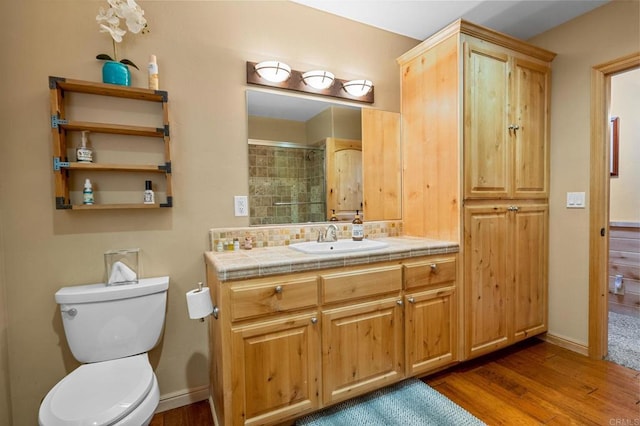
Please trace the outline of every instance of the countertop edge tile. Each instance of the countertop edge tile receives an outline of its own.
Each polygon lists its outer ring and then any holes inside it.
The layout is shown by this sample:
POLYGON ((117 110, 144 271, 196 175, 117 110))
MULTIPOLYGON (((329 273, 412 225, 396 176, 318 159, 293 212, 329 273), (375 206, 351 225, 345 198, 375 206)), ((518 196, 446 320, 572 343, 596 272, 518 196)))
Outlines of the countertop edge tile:
POLYGON ((415 237, 388 237, 375 240, 387 242, 387 247, 370 251, 352 253, 325 255, 312 255, 296 251, 286 246, 260 248, 230 252, 205 252, 205 259, 213 265, 219 282, 241 280, 298 272, 306 272, 317 270, 411 258, 430 255, 455 253, 459 251, 459 243, 415 237))

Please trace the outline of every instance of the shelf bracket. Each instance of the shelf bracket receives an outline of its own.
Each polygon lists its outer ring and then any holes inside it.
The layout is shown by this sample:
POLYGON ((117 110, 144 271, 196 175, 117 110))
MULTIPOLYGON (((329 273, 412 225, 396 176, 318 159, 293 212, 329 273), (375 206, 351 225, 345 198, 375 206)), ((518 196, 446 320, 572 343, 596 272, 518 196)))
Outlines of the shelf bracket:
POLYGON ((62 168, 69 168, 70 166, 70 162, 66 161, 62 161, 61 162, 60 157, 54 157, 53 160, 53 167, 54 171, 58 171, 62 168))
POLYGON ((173 197, 171 196, 167 196, 167 202, 165 203, 160 203, 160 207, 173 207, 173 197))
POLYGON ((171 161, 167 162, 163 165, 159 165, 158 168, 158 169, 163 171, 166 173, 171 174, 172 170, 171 165, 171 161))
POLYGON ((65 209, 72 209, 72 205, 69 203, 65 203, 65 201, 66 201, 64 197, 56 197, 56 209, 60 210, 65 209))
POLYGON ((54 129, 58 128, 60 124, 68 124, 68 120, 64 119, 60 119, 57 115, 52 115, 51 118, 51 128, 55 128, 54 129))

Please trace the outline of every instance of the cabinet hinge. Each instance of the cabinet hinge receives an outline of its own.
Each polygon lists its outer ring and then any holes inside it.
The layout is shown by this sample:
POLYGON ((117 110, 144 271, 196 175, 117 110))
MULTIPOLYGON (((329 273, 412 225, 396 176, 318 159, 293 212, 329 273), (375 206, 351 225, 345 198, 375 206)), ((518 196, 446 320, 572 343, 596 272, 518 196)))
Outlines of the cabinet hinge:
POLYGON ((171 207, 173 206, 173 202, 172 198, 174 198, 171 196, 167 196, 167 202, 165 203, 160 203, 160 207, 171 207))
POLYGON ((65 198, 63 197, 56 197, 56 209, 71 209, 72 207, 70 203, 65 203, 65 198))
POLYGON ((163 127, 165 128, 158 129, 158 131, 163 132, 165 137, 169 137, 170 135, 170 131, 169 124, 167 124, 163 127))
POLYGON ((53 167, 54 171, 57 171, 61 169, 62 168, 68 168, 70 167, 70 163, 67 161, 61 161, 60 157, 54 157, 53 160, 53 167))
POLYGON ((68 124, 68 120, 64 119, 60 119, 57 115, 52 115, 51 118, 51 128, 58 128, 59 126, 59 124, 68 124))
POLYGON ((158 168, 158 169, 170 174, 172 172, 171 165, 171 161, 167 162, 163 165, 159 165, 158 168))

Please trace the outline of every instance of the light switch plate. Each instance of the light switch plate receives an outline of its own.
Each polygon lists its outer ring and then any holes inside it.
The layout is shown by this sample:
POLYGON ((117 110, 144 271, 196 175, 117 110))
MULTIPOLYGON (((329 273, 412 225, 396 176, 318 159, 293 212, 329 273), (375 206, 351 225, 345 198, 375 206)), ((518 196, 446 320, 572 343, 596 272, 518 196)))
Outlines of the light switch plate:
POLYGON ((566 208, 585 208, 585 192, 567 192, 567 201, 566 208))
POLYGON ((234 207, 235 215, 236 217, 241 216, 248 216, 248 197, 246 196, 234 196, 234 207))

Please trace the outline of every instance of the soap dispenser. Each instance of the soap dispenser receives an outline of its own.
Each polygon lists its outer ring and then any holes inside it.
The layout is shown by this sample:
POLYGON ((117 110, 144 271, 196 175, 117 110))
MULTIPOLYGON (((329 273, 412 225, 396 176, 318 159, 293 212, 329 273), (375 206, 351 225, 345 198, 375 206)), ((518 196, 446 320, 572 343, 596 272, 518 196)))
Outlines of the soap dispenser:
POLYGON ((356 210, 356 214, 354 219, 352 222, 352 239, 355 241, 362 241, 364 237, 364 229, 362 220, 360 218, 359 214, 359 210, 356 210))
POLYGON ((77 162, 85 163, 89 163, 93 162, 93 154, 92 150, 88 145, 88 138, 87 134, 90 133, 87 131, 82 131, 81 146, 76 149, 76 158, 77 162))

